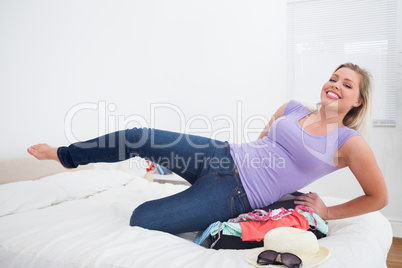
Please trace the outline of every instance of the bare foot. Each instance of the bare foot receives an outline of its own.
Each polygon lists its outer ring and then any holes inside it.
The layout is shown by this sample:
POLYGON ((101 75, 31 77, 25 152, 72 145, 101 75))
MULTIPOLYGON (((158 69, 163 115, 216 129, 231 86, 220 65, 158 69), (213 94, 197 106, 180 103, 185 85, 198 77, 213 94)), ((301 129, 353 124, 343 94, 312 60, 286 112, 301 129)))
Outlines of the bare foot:
POLYGON ((57 155, 57 147, 53 147, 47 144, 43 143, 44 144, 40 144, 34 145, 32 146, 27 149, 27 152, 39 160, 54 160, 60 163, 61 165, 61 163, 57 155))

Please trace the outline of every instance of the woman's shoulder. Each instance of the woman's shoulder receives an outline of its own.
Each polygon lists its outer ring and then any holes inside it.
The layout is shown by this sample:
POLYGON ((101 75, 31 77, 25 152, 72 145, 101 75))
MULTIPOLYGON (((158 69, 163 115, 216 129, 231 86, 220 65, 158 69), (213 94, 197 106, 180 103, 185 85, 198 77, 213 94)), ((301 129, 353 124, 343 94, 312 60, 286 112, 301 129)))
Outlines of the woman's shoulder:
POLYGON ((290 100, 287 104, 286 102, 286 106, 284 109, 283 115, 287 115, 295 112, 304 111, 302 112, 310 111, 307 107, 300 102, 295 100, 290 100))
MULTIPOLYGON (((346 126, 344 126, 340 128, 342 130, 338 132, 338 148, 342 147, 350 138, 354 137, 358 137, 357 139, 364 139, 359 132, 353 129, 346 126)), ((356 140, 356 138, 350 141, 353 142, 353 140, 356 140)))
POLYGON ((369 145, 363 137, 356 131, 352 129, 350 133, 358 133, 355 135, 350 135, 342 144, 339 148, 338 151, 338 157, 345 160, 346 166, 350 165, 350 161, 356 160, 360 160, 359 161, 363 158, 367 158, 373 157, 372 149, 371 149, 369 145))
POLYGON ((352 150, 356 150, 358 151, 369 146, 368 144, 361 134, 357 131, 351 128, 344 126, 343 125, 341 133, 340 131, 339 133, 338 140, 338 150, 343 152, 346 153, 352 150))

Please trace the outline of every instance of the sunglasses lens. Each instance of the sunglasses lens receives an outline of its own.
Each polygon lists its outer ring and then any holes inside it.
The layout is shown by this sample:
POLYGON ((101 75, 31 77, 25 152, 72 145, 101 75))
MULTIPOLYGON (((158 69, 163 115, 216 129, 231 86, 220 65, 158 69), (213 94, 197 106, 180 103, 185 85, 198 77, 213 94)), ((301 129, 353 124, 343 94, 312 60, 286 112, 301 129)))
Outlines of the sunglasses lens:
POLYGON ((275 263, 276 257, 277 259, 278 253, 275 251, 271 250, 267 250, 262 252, 258 255, 257 262, 258 264, 265 265, 275 263))
POLYGON ((302 260, 297 256, 293 254, 289 253, 285 253, 281 254, 281 259, 282 263, 288 266, 294 266, 298 267, 302 262, 302 260))

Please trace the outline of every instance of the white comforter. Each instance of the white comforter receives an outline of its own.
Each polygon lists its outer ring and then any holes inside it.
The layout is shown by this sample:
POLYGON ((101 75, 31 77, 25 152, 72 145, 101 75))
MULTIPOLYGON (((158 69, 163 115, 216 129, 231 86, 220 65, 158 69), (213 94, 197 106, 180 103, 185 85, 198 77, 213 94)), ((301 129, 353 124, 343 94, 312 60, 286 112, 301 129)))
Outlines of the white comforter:
MULTIPOLYGON (((129 219, 134 208, 145 201, 166 196, 184 190, 187 186, 151 183, 139 177, 131 176, 118 170, 110 171, 89 170, 57 174, 37 181, 12 183, 0 186, 0 267, 153 267, 250 267, 244 260, 247 250, 212 250, 194 244, 191 240, 194 234, 187 234, 180 237, 157 231, 151 231, 136 227, 129 227, 129 219)), ((386 267, 385 260, 391 244, 392 234, 390 223, 378 212, 354 218, 330 222, 328 237, 319 240, 319 244, 331 249, 331 258, 320 267, 386 267)), ((323 198, 328 206, 343 200, 333 198, 323 198)))

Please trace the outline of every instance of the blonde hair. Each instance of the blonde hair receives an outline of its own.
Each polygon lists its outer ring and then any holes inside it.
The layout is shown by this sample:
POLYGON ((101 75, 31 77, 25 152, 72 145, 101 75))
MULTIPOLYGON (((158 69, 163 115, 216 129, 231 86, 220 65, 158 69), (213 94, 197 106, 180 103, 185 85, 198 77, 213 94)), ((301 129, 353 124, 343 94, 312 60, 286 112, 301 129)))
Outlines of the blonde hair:
POLYGON ((357 65, 349 62, 340 65, 335 69, 334 73, 338 70, 342 68, 346 68, 350 69, 354 71, 360 75, 359 90, 360 94, 359 98, 361 101, 361 105, 357 107, 353 107, 346 115, 343 120, 344 125, 357 131, 361 134, 369 139, 372 122, 372 76, 368 70, 364 69, 357 65))

